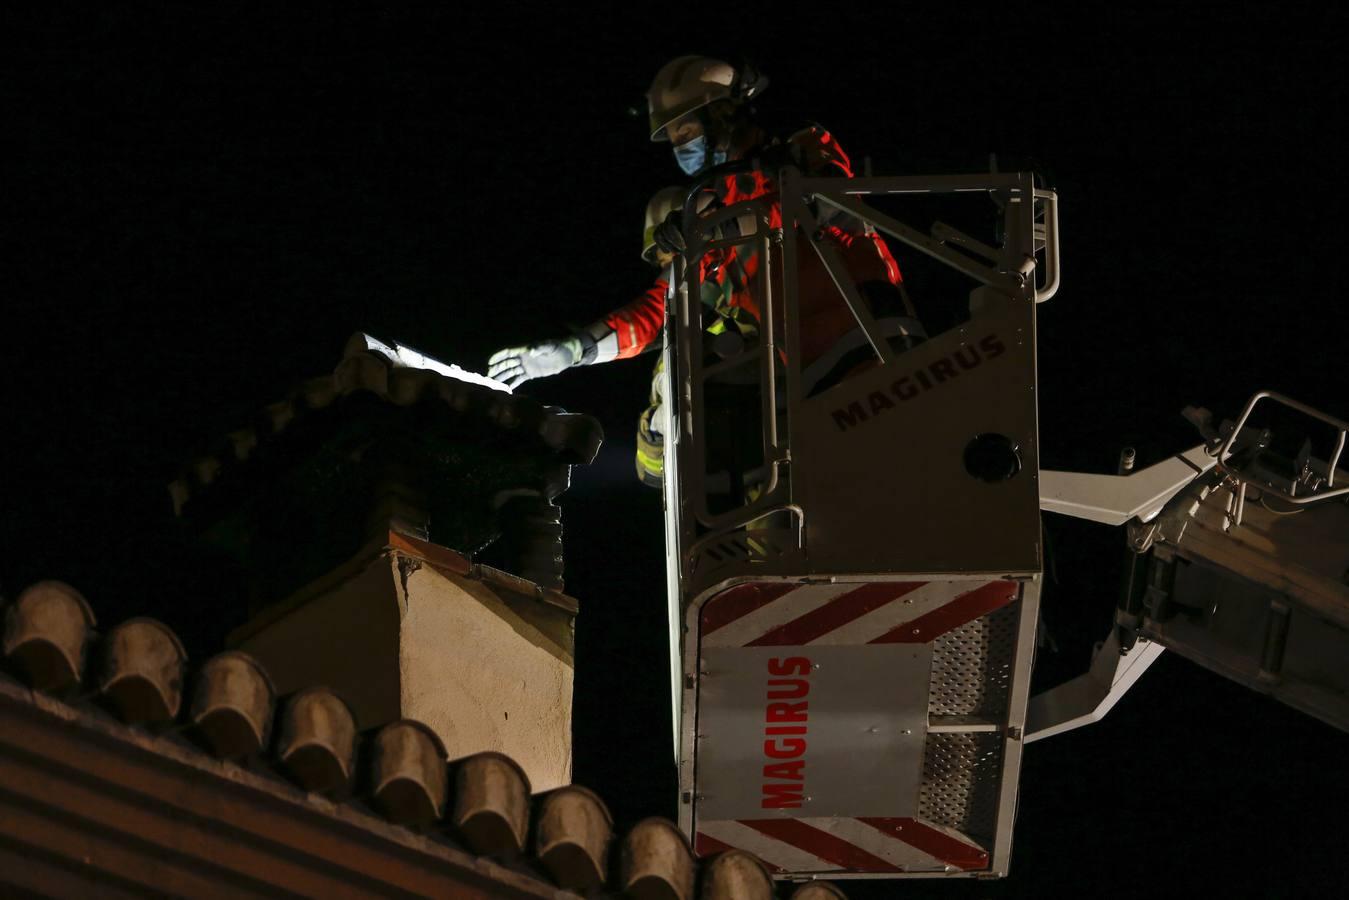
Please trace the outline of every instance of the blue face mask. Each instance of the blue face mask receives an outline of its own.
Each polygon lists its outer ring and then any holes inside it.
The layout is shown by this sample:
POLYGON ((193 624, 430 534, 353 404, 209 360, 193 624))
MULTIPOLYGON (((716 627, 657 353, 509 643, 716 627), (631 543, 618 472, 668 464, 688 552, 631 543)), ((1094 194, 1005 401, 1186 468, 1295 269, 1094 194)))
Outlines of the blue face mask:
POLYGON ((720 165, 726 161, 726 154, 724 150, 716 150, 709 154, 705 135, 700 135, 695 138, 673 148, 674 155, 677 163, 681 169, 686 175, 693 176, 709 165, 709 155, 711 165, 720 165))

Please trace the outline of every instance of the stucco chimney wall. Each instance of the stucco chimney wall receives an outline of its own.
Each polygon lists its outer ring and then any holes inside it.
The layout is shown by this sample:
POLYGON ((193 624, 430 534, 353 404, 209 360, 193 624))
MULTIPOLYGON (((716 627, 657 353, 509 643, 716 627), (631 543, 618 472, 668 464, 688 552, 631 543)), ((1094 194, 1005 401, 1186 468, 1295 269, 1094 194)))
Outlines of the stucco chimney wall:
POLYGON ((561 595, 544 592, 526 582, 470 565, 455 553, 399 535, 390 535, 388 544, 327 577, 244 627, 232 638, 236 646, 262 661, 282 694, 322 681, 348 701, 362 730, 400 719, 416 719, 428 725, 444 744, 450 760, 489 750, 505 753, 520 764, 534 789, 540 792, 571 783, 571 719, 574 658, 574 603, 561 595))

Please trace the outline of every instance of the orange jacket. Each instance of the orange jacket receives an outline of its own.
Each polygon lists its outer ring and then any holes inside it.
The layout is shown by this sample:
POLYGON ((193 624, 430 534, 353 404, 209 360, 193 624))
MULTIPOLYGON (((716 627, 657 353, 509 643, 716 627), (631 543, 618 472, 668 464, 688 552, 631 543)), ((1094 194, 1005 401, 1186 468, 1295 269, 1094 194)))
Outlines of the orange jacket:
MULTIPOLYGON (((823 265, 809 245, 807 236, 798 229, 798 278, 800 307, 802 365, 807 365, 856 324, 823 265)), ((649 290, 584 330, 589 341, 583 362, 591 363, 633 357, 660 342, 669 275, 665 274, 649 290)), ((698 259, 704 298, 724 317, 735 321, 742 330, 757 330, 761 310, 752 288, 763 260, 753 244, 709 250, 698 259)), ((894 287, 903 280, 898 266, 880 235, 856 225, 825 225, 826 237, 839 251, 856 284, 879 283, 894 287)), ((795 132, 784 145, 774 142, 803 173, 809 176, 853 177, 849 159, 830 133, 816 125, 795 132)), ((781 228, 782 218, 776 184, 763 169, 721 176, 708 190, 710 202, 703 206, 703 217, 742 201, 763 198, 770 204, 769 228, 781 228)))

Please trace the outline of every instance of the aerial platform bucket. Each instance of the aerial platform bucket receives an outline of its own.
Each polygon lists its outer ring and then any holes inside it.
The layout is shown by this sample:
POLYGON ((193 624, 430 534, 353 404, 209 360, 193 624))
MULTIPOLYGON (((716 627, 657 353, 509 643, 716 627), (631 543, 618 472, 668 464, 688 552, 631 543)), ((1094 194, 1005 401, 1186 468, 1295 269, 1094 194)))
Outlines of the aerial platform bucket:
POLYGON ((1054 197, 1025 174, 883 179, 806 179, 790 168, 774 173, 780 192, 700 216, 697 186, 685 208, 687 262, 677 266, 668 335, 671 409, 667 424, 666 499, 673 681, 681 793, 680 823, 700 856, 734 848, 753 851, 781 878, 999 876, 1007 872, 1038 606, 1041 562, 1035 388, 1035 305, 1058 286, 1054 197), (898 314, 851 284, 844 259, 822 236, 827 224, 886 235, 909 273, 905 254, 915 249, 964 281, 956 295, 938 278, 926 282, 962 299, 958 309, 938 310, 918 341, 908 296, 898 314), (739 263, 753 274, 759 333, 739 346, 709 339, 702 320, 711 274, 739 263), (992 198, 1002 220, 997 247, 936 221, 925 234, 885 206, 886 199, 935 201, 961 194, 992 198), (831 320, 803 290, 808 264, 829 275, 853 330, 816 355, 829 363, 875 352, 868 365, 836 365, 826 379, 802 342, 804 323, 831 320), (753 419, 752 439, 732 448, 747 458, 728 469, 726 442, 710 423, 736 428, 753 419))

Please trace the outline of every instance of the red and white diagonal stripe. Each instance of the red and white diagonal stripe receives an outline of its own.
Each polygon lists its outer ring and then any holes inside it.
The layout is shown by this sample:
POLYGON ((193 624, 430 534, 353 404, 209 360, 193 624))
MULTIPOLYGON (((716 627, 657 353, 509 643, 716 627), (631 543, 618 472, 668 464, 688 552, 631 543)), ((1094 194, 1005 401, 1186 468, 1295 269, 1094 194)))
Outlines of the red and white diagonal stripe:
POLYGON ((975 871, 989 867, 988 851, 956 831, 912 818, 776 818, 770 819, 708 821, 698 823, 694 845, 698 856, 707 856, 733 847, 754 853, 773 870, 797 873, 820 872, 859 872, 874 873, 941 872, 951 868, 975 871))
POLYGON ((703 647, 846 645, 893 643, 925 643, 1016 599, 1018 587, 1015 582, 1003 581, 885 582, 859 584, 801 585, 774 583, 752 583, 731 588, 706 602, 701 615, 701 641, 703 647))

